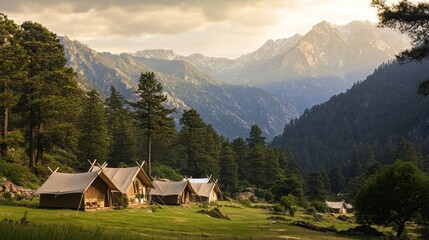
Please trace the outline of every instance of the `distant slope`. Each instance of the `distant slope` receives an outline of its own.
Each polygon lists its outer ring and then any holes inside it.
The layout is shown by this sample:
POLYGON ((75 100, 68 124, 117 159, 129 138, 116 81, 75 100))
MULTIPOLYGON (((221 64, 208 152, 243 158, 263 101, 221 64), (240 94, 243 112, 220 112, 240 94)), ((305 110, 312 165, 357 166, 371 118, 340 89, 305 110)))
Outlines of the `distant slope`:
POLYGON ((275 138, 271 144, 289 152, 298 163, 307 170, 322 167, 329 169, 335 165, 345 164, 351 158, 354 145, 369 144, 373 146, 378 158, 385 158, 384 152, 388 146, 398 146, 402 140, 406 139, 419 146, 424 153, 429 153, 429 98, 424 98, 416 93, 419 82, 429 78, 429 61, 422 64, 414 63, 400 65, 395 63, 388 65, 384 65, 378 69, 364 81, 357 84, 346 92, 335 96, 325 103, 315 106, 303 114, 299 119, 287 125, 282 135, 275 138))
MULTIPOLYGON (((180 117, 180 112, 189 108, 195 108, 206 122, 210 123, 218 133, 230 138, 247 135, 251 126, 255 123, 259 125, 266 135, 270 139, 281 132, 285 123, 298 116, 297 111, 291 106, 268 92, 257 88, 246 86, 232 85, 220 82, 197 68, 186 60, 172 60, 138 57, 128 54, 115 55, 108 53, 98 53, 78 42, 65 37, 61 39, 65 47, 65 51, 69 66, 73 67, 80 77, 80 85, 86 89, 95 87, 101 91, 103 95, 108 96, 111 84, 115 86, 127 99, 133 99, 138 80, 141 72, 150 71, 155 72, 157 78, 162 84, 169 97, 170 104, 179 109, 176 118, 180 117)), ((169 58, 167 54, 163 57, 169 58)))
POLYGON ((356 21, 340 27, 324 21, 314 26, 305 36, 297 35, 287 38, 267 41, 257 50, 232 60, 231 59, 207 57, 200 54, 194 54, 186 57, 175 54, 172 50, 149 50, 137 52, 135 56, 172 60, 185 60, 212 76, 225 82, 237 84, 247 84, 264 89, 280 97, 287 102, 291 103, 301 111, 316 104, 326 101, 333 95, 341 92, 352 86, 353 83, 364 78, 374 70, 378 65, 391 59, 399 52, 409 46, 409 41, 402 35, 390 29, 377 28, 373 23, 356 21))

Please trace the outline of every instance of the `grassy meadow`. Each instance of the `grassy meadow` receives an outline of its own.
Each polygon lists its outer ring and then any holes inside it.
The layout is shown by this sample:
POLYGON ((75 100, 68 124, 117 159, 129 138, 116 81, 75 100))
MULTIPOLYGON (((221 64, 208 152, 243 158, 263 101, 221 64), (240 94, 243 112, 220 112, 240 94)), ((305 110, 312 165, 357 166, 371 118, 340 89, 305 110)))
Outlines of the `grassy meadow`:
POLYGON ((0 224, 0 239, 113 239, 117 240, 124 239, 378 239, 375 237, 342 235, 331 232, 320 232, 291 225, 292 221, 303 221, 310 222, 318 226, 329 227, 333 226, 338 230, 344 230, 357 225, 350 222, 339 220, 333 216, 325 214, 323 221, 318 221, 312 216, 299 211, 293 217, 276 214, 268 209, 255 207, 247 207, 235 202, 222 201, 209 208, 217 206, 223 214, 228 216, 230 220, 214 218, 197 212, 204 209, 200 204, 194 203, 182 206, 148 206, 130 207, 126 209, 80 212, 73 210, 54 210, 37 208, 37 200, 33 200, 30 205, 26 208, 27 201, 12 202, 0 201, 0 220, 4 219, 19 221, 26 215, 29 225, 7 223, 3 220, 0 224))

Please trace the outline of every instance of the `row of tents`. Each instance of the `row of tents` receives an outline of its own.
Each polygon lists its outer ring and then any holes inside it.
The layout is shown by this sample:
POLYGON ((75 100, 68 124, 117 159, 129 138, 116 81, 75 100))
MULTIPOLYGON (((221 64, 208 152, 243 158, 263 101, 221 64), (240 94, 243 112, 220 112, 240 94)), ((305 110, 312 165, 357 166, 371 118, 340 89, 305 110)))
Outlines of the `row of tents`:
POLYGON ((85 210, 105 208, 117 205, 130 204, 146 204, 150 201, 161 204, 178 205, 192 201, 212 203, 219 198, 220 192, 217 181, 211 183, 210 178, 195 179, 191 178, 184 178, 183 181, 171 181, 167 179, 156 179, 152 182, 143 169, 142 164, 135 167, 119 168, 108 168, 106 164, 96 166, 94 161, 87 173, 60 173, 55 170, 38 190, 35 195, 40 195, 39 206, 43 208, 67 208, 85 210))

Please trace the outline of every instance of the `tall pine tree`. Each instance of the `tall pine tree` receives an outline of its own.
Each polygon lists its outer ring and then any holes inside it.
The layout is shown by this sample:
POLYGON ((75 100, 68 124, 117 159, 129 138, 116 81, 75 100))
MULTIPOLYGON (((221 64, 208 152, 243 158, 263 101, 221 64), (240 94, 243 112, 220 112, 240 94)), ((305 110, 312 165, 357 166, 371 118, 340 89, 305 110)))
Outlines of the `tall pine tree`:
POLYGON ((26 68, 28 64, 28 57, 25 51, 19 43, 19 39, 21 30, 13 21, 8 19, 6 15, 0 13, 0 91, 0 107, 2 115, 2 127, 1 136, 2 140, 0 153, 5 157, 7 154, 7 140, 9 120, 9 110, 18 103, 19 97, 19 89, 27 74, 26 68))
POLYGON ((139 98, 137 102, 129 104, 136 109, 136 116, 142 127, 144 129, 147 141, 147 151, 148 171, 148 175, 151 176, 152 162, 151 149, 152 151, 152 138, 155 133, 165 131, 171 129, 173 118, 168 116, 176 110, 174 109, 168 109, 162 104, 167 101, 167 97, 162 92, 163 89, 161 83, 158 83, 153 72, 146 72, 141 74, 137 91, 136 92, 139 98))
POLYGON ((97 159, 98 160, 103 161, 107 160, 109 144, 109 137, 104 108, 98 92, 96 90, 92 90, 92 91, 88 93, 88 97, 85 99, 82 113, 79 120, 79 128, 81 133, 79 140, 79 152, 78 156, 81 161, 97 159))
POLYGON ((30 167, 34 167, 36 163, 42 161, 44 151, 49 147, 56 146, 59 138, 63 146, 66 138, 75 139, 77 133, 74 122, 78 114, 80 91, 74 78, 74 74, 71 68, 66 67, 66 59, 64 55, 64 49, 56 35, 38 23, 29 22, 25 22, 21 25, 22 31, 20 42, 29 57, 30 61, 27 67, 28 77, 23 86, 23 94, 21 100, 22 106, 27 110, 26 121, 29 126, 29 136, 30 142, 29 151, 30 159, 29 163, 30 167), (55 127, 55 131, 49 131, 50 127, 55 127))

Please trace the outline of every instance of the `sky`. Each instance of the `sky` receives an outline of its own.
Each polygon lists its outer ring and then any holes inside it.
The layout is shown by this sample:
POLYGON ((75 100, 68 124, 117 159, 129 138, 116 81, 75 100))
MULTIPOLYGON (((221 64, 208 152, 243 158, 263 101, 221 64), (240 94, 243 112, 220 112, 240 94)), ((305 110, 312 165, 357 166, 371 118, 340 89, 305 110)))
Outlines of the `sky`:
MULTIPOLYGON (((0 0, 0 11, 19 24, 25 21, 38 22, 57 34, 67 36, 72 39, 85 43, 94 50, 102 52, 120 53, 124 52, 131 53, 146 49, 162 49, 173 50, 179 54, 187 56, 193 53, 200 53, 207 56, 234 58, 246 53, 253 52, 269 39, 273 40, 290 37, 297 33, 304 35, 315 25, 324 20, 337 25, 343 25, 355 20, 377 22, 376 9, 370 6, 370 0, 0 0)), ((391 3, 396 1, 392 0, 386 2, 391 3)))

